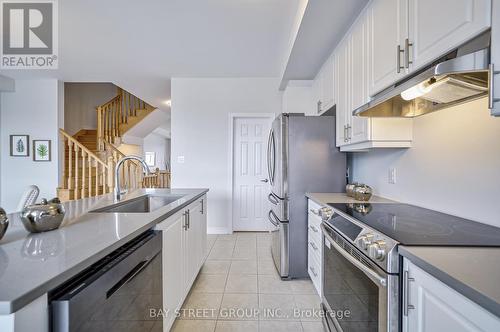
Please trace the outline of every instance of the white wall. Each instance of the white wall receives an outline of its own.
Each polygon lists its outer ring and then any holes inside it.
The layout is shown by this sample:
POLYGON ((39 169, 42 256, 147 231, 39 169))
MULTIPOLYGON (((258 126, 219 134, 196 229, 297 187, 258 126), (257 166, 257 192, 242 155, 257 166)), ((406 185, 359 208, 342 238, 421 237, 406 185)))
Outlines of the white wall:
POLYGON ((71 135, 73 135, 82 129, 97 129, 97 120, 96 107, 105 103, 115 97, 118 91, 116 86, 111 83, 64 83, 65 116, 64 129, 71 135))
POLYGON ((1 172, 0 176, 1 206, 10 212, 14 211, 23 192, 28 185, 34 184, 40 187, 42 197, 50 198, 55 197, 58 184, 58 131, 60 118, 58 114, 58 81, 54 79, 44 80, 16 80, 15 92, 2 93, 0 112, 0 120, 1 172), (26 134, 30 136, 30 157, 10 157, 10 134, 26 134), (48 139, 52 141, 52 162, 33 162, 32 141, 35 139, 48 139))
POLYGON ((486 99, 483 99, 419 117, 414 119, 414 140, 412 148, 405 150, 379 150, 366 153, 357 153, 353 155, 353 180, 371 185, 379 195, 401 201, 490 224, 500 226, 500 118, 495 118, 489 115, 486 99), (395 167, 397 172, 397 184, 388 184, 388 173, 390 167, 395 167))
POLYGON ((278 90, 279 80, 266 78, 173 78, 172 83, 172 119, 171 130, 172 166, 172 187, 177 188, 209 188, 208 199, 208 224, 209 232, 231 232, 230 210, 231 204, 231 196, 229 148, 230 144, 229 122, 229 113, 281 113, 281 94, 278 90), (184 164, 178 162, 178 156, 185 156, 184 164))
POLYGON ((147 136, 144 139, 143 149, 144 153, 147 152, 155 152, 156 156, 154 169, 158 168, 161 170, 166 170, 165 162, 170 160, 170 140, 163 136, 152 133, 147 136))

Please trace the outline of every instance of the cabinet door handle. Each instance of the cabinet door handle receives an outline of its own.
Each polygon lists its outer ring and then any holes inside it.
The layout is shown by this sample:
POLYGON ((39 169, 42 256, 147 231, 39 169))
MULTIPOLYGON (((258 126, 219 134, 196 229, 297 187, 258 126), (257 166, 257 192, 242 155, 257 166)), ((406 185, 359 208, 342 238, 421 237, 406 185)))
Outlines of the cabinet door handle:
POLYGON ((412 61, 410 61, 410 47, 413 46, 413 43, 410 43, 409 39, 407 37, 405 40, 405 67, 408 68, 409 68, 409 65, 412 64, 412 61))
POLYGON ((397 45, 397 73, 400 73, 402 68, 403 70, 404 68, 404 66, 401 66, 401 53, 404 53, 404 50, 402 50, 400 45, 397 45))
POLYGON ((344 125, 344 142, 347 142, 348 140, 347 127, 348 126, 344 125))
POLYGON ((188 208, 187 213, 187 229, 190 229, 190 211, 188 208))
POLYGON ((310 225, 310 229, 316 233, 318 232, 318 229, 312 225, 310 225))
POLYGON ((318 276, 314 268, 313 267, 309 267, 309 269, 316 278, 318 276))
POLYGON ((201 202, 201 212, 200 210, 201 214, 204 214, 204 199, 202 199, 201 202))
POLYGON ((310 241, 309 243, 312 248, 316 251, 318 250, 318 247, 315 245, 316 244, 310 241))
POLYGON ((310 212, 311 212, 316 215, 319 216, 320 216, 320 214, 319 210, 316 210, 312 208, 311 207, 310 212))
POLYGON ((318 114, 321 113, 322 102, 319 100, 317 102, 317 112, 318 114))
POLYGON ((415 307, 409 303, 410 296, 409 291, 409 282, 415 280, 414 278, 410 278, 409 275, 409 271, 405 270, 403 278, 404 278, 403 283, 403 312, 404 316, 408 316, 408 313, 409 309, 414 309, 415 307))
POLYGON ((347 125, 347 140, 351 140, 352 129, 351 125, 347 125))
POLYGON ((186 230, 187 230, 187 212, 186 210, 183 214, 183 229, 186 230))
POLYGON ((489 88, 488 101, 488 106, 491 112, 492 110, 493 112, 494 104, 494 103, 499 102, 500 98, 495 98, 494 92, 494 85, 495 75, 500 74, 500 71, 495 71, 494 64, 490 62, 489 69, 489 85, 488 83, 489 88))

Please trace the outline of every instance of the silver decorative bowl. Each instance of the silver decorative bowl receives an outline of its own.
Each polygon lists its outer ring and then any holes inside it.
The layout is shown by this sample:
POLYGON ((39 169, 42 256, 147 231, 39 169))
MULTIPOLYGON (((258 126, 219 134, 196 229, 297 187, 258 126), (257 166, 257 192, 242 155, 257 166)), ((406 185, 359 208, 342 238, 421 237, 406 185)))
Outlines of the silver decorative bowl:
POLYGON ((26 230, 32 233, 38 233, 58 229, 64 219, 65 211, 64 207, 58 199, 54 199, 49 202, 43 199, 41 204, 36 204, 25 207, 21 214, 21 219, 26 230))
POLYGON ((360 185, 356 182, 345 185, 347 186, 346 187, 346 195, 350 197, 354 197, 354 190, 357 185, 360 185))
POLYGON ((9 221, 6 212, 1 207, 0 209, 0 240, 2 239, 8 227, 9 223, 9 221))
POLYGON ((372 194, 372 188, 367 185, 357 185, 354 190, 354 198, 359 201, 367 201, 371 198, 372 194))

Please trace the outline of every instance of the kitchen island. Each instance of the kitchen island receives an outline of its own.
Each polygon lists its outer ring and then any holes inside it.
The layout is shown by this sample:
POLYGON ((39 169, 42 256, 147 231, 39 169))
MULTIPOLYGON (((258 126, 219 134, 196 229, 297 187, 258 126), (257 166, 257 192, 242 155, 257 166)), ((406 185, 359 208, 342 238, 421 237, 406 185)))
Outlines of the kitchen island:
POLYGON ((45 233, 31 234, 24 229, 18 214, 9 215, 10 225, 5 236, 0 242, 0 325, 2 331, 22 331, 27 330, 48 331, 47 293, 146 231, 160 225, 163 230, 169 229, 170 224, 176 223, 176 215, 185 216, 185 208, 196 203, 201 203, 203 215, 206 209, 205 195, 209 189, 140 189, 129 192, 120 201, 136 200, 145 195, 160 197, 175 197, 176 199, 163 206, 157 206, 152 212, 130 212, 124 213, 105 211, 107 207, 112 206, 116 203, 111 194, 64 203, 66 211, 65 218, 59 229, 45 233))

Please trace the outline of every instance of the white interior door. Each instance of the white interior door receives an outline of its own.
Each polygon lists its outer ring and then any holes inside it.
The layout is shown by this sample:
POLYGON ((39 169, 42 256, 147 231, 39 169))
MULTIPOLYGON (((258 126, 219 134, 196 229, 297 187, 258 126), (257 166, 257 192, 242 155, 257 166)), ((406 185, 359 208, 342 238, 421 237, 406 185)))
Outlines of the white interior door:
POLYGON ((272 122, 272 118, 251 118, 242 117, 234 119, 233 150, 233 231, 265 231, 270 229, 270 225, 267 219, 267 195, 270 190, 270 186, 267 171, 266 161, 267 141, 272 122))

